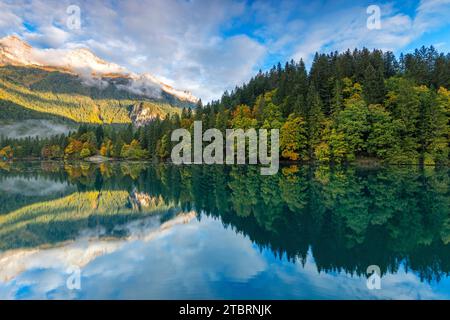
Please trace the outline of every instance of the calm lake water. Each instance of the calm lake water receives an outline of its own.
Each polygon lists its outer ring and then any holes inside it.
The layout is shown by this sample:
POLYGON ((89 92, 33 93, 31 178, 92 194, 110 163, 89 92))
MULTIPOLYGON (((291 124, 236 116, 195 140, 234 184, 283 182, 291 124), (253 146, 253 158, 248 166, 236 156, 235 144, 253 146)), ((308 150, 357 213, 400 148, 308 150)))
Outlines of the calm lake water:
POLYGON ((96 165, 41 162, 33 163, 0 164, 0 299, 302 299, 450 299, 450 170, 446 168, 387 167, 375 168, 353 167, 342 168, 285 166, 275 176, 261 176, 256 166, 181 166, 122 163, 96 165), (368 290, 366 268, 376 264, 381 272, 380 289, 368 290))

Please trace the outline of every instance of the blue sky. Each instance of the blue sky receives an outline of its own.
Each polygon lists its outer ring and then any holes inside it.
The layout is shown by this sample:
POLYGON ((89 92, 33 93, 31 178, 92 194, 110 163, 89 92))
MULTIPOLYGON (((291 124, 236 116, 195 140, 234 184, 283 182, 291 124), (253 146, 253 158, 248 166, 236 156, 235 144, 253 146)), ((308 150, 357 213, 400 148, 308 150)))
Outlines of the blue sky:
POLYGON ((87 47, 102 58, 119 64, 134 72, 149 72, 178 88, 190 90, 205 101, 220 97, 222 92, 246 81, 260 69, 266 70, 279 61, 283 63, 291 59, 298 60, 302 58, 309 64, 315 51, 326 52, 358 47, 379 48, 396 52, 408 52, 423 45, 434 45, 441 51, 450 52, 450 0, 363 1, 295 1, 169 0, 87 1, 75 0, 51 1, 0 0, 0 36, 16 34, 36 47, 66 49, 87 47), (367 7, 376 4, 380 9, 381 29, 367 29, 367 7), (71 30, 67 25, 68 15, 66 11, 69 5, 76 5, 80 7, 81 29, 71 30))

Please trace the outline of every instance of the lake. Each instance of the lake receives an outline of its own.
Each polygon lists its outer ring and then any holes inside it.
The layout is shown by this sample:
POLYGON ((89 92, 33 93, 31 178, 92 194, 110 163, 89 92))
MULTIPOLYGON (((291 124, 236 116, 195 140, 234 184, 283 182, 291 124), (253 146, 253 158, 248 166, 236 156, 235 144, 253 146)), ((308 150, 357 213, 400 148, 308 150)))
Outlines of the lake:
POLYGON ((450 299, 450 168, 388 167, 346 167, 282 166, 276 176, 261 176, 258 166, 184 166, 125 163, 100 164, 48 162, 0 163, 0 299, 450 299), (367 273, 369 266, 380 271, 380 275, 367 273))

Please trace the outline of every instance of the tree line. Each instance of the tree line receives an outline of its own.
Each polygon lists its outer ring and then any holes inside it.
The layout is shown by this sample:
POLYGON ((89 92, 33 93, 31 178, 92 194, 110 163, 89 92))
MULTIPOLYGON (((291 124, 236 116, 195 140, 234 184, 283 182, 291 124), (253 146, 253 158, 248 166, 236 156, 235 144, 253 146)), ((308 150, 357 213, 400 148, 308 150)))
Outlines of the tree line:
MULTIPOLYGON (((280 154, 283 159, 297 161, 316 161, 330 163, 348 163, 360 158, 377 159, 391 163, 404 164, 444 165, 449 163, 450 133, 450 54, 439 53, 434 47, 422 47, 397 59, 393 53, 366 49, 325 54, 316 53, 308 73, 304 61, 296 62, 292 60, 283 66, 279 63, 267 72, 260 72, 248 82, 223 95, 219 100, 210 102, 204 106, 200 103, 194 110, 184 109, 180 115, 172 114, 139 128, 91 127, 81 126, 77 132, 65 137, 53 138, 46 142, 40 141, 41 150, 32 154, 45 158, 53 157, 82 158, 95 154, 118 158, 145 159, 167 159, 174 144, 170 139, 171 131, 177 128, 193 129, 193 121, 202 121, 204 130, 217 128, 224 132, 228 128, 280 129, 280 154)), ((2 139, 0 145, 3 149, 9 147, 3 154, 20 154, 19 148, 25 141, 2 139)))

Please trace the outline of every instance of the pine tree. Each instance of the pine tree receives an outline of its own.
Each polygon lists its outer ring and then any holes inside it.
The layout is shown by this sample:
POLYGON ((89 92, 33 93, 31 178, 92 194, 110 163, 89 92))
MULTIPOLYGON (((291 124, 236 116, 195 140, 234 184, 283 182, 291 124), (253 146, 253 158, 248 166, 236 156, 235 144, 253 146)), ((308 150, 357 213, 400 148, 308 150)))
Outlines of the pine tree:
POLYGON ((306 124, 306 133, 308 141, 308 153, 309 159, 313 158, 314 151, 315 145, 319 142, 322 123, 323 117, 322 108, 322 104, 318 93, 315 88, 315 84, 311 83, 308 92, 306 100, 306 112, 302 115, 305 120, 306 124))
POLYGON ((336 115, 336 113, 340 111, 343 107, 344 100, 343 102, 342 82, 339 80, 335 80, 335 85, 333 89, 333 98, 331 108, 331 115, 336 115))
POLYGON ((295 87, 294 88, 294 93, 292 94, 292 98, 293 108, 292 112, 299 114, 304 110, 306 103, 306 98, 308 91, 308 77, 305 65, 303 61, 304 60, 300 60, 297 71, 295 87))
POLYGON ((384 83, 384 79, 381 69, 375 70, 373 66, 369 65, 366 69, 364 74, 363 91, 363 96, 367 104, 379 104, 383 102, 385 97, 386 91, 384 83))

